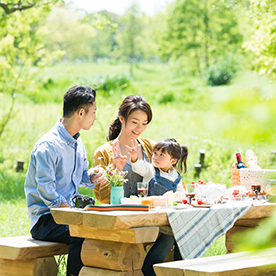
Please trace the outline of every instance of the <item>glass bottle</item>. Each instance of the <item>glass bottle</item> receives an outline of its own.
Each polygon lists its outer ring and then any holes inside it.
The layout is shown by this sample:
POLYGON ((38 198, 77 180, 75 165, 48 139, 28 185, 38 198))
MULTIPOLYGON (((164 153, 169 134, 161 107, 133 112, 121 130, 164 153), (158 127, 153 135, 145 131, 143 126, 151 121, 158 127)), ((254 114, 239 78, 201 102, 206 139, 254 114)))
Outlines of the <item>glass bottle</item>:
POLYGON ((241 154, 240 153, 236 153, 237 163, 237 169, 246 168, 246 167, 242 161, 241 156, 241 154))

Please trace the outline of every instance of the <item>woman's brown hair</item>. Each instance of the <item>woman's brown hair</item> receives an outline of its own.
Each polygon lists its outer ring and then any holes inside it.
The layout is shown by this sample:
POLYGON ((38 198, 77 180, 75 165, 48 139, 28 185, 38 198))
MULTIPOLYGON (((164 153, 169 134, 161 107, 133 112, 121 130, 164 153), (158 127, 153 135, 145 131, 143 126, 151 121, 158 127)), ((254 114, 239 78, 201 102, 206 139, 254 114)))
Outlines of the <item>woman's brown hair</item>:
POLYGON ((119 116, 125 117, 124 118, 126 122, 128 118, 131 113, 136 110, 140 110, 144 111, 147 115, 147 120, 148 118, 147 124, 151 123, 152 117, 152 111, 150 105, 146 102, 142 96, 138 95, 130 95, 125 98, 121 104, 119 108, 119 110, 117 118, 110 124, 109 128, 109 132, 107 136, 108 141, 109 140, 113 140, 119 136, 121 129, 121 123, 119 119, 119 116))

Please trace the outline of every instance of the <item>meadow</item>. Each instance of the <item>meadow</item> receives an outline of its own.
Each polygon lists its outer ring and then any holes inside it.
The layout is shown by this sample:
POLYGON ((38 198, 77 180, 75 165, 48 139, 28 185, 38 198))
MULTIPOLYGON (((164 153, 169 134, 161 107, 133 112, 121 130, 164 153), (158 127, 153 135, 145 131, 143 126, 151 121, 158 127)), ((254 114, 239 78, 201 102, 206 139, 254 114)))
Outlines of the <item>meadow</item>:
MULTIPOLYGON (((14 114, 0 140, 0 237, 25 235, 29 233, 24 190, 24 182, 31 151, 37 140, 54 125, 58 118, 62 116, 62 95, 72 86, 78 84, 90 85, 98 88, 97 101, 97 119, 90 131, 82 131, 81 135, 86 148, 89 164, 93 166, 93 152, 100 145, 105 142, 108 126, 117 116, 117 109, 124 97, 131 94, 140 94, 151 104, 153 112, 153 120, 142 135, 157 141, 164 138, 173 137, 180 143, 184 143, 189 147, 188 166, 188 171, 183 177, 184 182, 197 181, 194 174, 194 164, 199 163, 199 150, 204 149, 206 153, 205 158, 205 165, 199 177, 205 182, 225 183, 227 187, 231 187, 231 166, 235 159, 235 153, 240 152, 245 160, 245 151, 249 148, 255 151, 259 157, 260 165, 264 168, 275 168, 275 161, 270 152, 275 149, 275 126, 272 119, 276 112, 273 107, 274 95, 274 84, 251 73, 240 73, 240 78, 235 79, 229 86, 209 87, 204 79, 190 76, 181 72, 171 64, 149 63, 136 65, 133 77, 128 76, 128 68, 126 64, 103 62, 101 63, 60 63, 41 71, 37 78, 41 83, 40 89, 22 94, 18 93, 14 114), (23 160, 25 163, 23 172, 15 172, 16 160, 23 160), (109 86, 116 89, 105 90, 99 84, 107 83, 109 79, 109 86), (122 84, 122 78, 128 80, 122 84)), ((222 236, 204 255, 225 254, 224 238, 222 236)), ((10 104, 11 98, 6 94, 0 94, 0 116, 6 111, 10 104)), ((80 192, 93 196, 93 191, 81 187, 80 192)), ((61 268, 60 276, 64 273, 61 268)))

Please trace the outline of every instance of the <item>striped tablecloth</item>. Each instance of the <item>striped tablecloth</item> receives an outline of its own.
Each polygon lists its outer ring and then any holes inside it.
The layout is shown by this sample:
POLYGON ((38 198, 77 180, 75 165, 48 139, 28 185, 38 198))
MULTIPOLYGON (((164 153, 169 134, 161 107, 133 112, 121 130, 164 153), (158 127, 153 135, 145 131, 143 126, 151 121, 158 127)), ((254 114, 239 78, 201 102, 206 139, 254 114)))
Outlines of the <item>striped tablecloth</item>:
POLYGON ((230 202, 232 203, 220 204, 216 204, 209 208, 192 208, 181 210, 173 210, 171 209, 167 210, 168 218, 183 259, 189 259, 201 257, 210 246, 220 237, 233 227, 235 221, 242 217, 250 208, 252 204, 248 202, 230 202))

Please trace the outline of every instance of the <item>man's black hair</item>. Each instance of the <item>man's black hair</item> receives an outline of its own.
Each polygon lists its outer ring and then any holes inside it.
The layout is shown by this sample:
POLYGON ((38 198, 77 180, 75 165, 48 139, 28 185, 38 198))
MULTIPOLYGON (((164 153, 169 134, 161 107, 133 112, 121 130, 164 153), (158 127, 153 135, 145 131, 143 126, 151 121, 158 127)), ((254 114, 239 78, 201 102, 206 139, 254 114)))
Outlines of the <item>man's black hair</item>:
POLYGON ((94 88, 86 86, 78 85, 69 89, 65 94, 63 100, 63 117, 70 117, 77 111, 82 108, 87 112, 88 112, 90 106, 95 102, 96 96, 96 91, 94 88))

